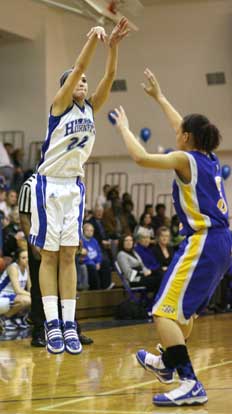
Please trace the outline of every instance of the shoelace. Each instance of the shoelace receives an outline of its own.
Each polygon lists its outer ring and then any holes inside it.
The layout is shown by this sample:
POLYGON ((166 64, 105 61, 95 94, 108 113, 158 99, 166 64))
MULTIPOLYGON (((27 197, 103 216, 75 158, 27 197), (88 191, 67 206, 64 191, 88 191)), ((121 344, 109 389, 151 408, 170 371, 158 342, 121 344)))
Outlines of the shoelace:
POLYGON ((75 330, 72 328, 68 329, 66 329, 63 334, 64 334, 65 341, 66 340, 71 340, 73 339, 78 340, 78 336, 76 330, 75 330))
POLYGON ((62 337, 62 333, 60 329, 56 328, 52 329, 47 331, 47 336, 49 340, 54 339, 61 339, 62 337))

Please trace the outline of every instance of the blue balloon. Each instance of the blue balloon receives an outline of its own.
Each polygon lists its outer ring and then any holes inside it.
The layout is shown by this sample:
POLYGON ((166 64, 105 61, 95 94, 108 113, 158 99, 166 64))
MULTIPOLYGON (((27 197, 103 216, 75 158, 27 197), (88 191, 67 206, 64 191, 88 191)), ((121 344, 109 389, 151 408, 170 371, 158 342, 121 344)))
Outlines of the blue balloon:
POLYGON ((174 149, 172 148, 168 148, 164 150, 164 154, 167 154, 174 151, 174 149))
POLYGON ((151 135, 151 130, 148 128, 142 128, 140 132, 140 137, 145 143, 150 139, 151 135))
POLYGON ((228 165, 223 165, 221 169, 221 174, 223 179, 225 180, 230 176, 231 172, 231 167, 228 165))
POLYGON ((111 110, 108 114, 108 118, 110 122, 114 125, 116 124, 116 122, 114 118, 113 119, 112 114, 115 114, 116 116, 116 112, 113 110, 111 110))

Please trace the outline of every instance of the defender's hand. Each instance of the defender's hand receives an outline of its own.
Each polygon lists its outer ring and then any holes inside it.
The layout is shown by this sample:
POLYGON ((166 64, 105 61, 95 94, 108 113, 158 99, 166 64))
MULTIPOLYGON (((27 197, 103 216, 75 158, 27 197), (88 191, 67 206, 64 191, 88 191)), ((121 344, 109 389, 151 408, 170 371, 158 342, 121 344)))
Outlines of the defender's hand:
POLYGON ((114 28, 109 38, 109 42, 108 43, 110 47, 112 47, 118 44, 123 38, 127 36, 130 31, 129 27, 128 26, 128 20, 124 17, 123 16, 114 28))
POLYGON ((144 70, 144 75, 145 75, 148 81, 149 85, 147 87, 144 82, 143 84, 142 82, 142 86, 147 94, 151 96, 156 100, 159 101, 160 97, 161 99, 163 95, 159 84, 155 76, 150 70, 151 69, 146 68, 145 72, 144 70))
POLYGON ((129 130, 129 122, 125 112, 122 106, 120 106, 119 109, 115 108, 114 112, 111 113, 112 118, 116 121, 116 125, 119 129, 122 128, 128 128, 129 130))

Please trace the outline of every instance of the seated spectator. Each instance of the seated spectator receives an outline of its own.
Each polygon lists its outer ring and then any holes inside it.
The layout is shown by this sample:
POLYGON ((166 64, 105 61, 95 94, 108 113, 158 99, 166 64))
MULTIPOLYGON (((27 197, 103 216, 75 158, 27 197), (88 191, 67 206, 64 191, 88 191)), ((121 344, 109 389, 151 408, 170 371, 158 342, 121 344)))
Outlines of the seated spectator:
POLYGON ((12 181, 14 170, 13 171, 13 166, 11 162, 8 154, 7 151, 2 142, 0 142, 0 176, 3 176, 5 180, 5 184, 6 184, 8 188, 10 188, 12 181))
POLYGON ((21 248, 26 249, 26 240, 20 224, 20 219, 19 214, 18 207, 15 207, 12 211, 10 218, 11 219, 9 223, 3 229, 3 255, 6 256, 14 256, 15 253, 18 248, 21 248))
POLYGON ((143 233, 147 231, 149 234, 151 241, 151 243, 154 243, 154 231, 152 225, 152 218, 150 214, 149 213, 145 213, 141 216, 139 225, 137 225, 134 231, 134 237, 138 237, 136 236, 141 232, 143 233))
POLYGON ((18 328, 25 328, 28 326, 25 321, 23 317, 29 308, 31 303, 30 292, 29 294, 30 286, 30 279, 28 269, 28 257, 27 250, 17 250, 13 263, 1 274, 0 279, 0 298, 8 298, 10 302, 11 306, 9 310, 6 314, 0 317, 0 323, 3 330, 14 330, 18 328))
POLYGON ((171 244, 174 250, 176 251, 183 240, 184 238, 184 236, 180 235, 179 232, 180 220, 179 222, 178 214, 177 216, 176 214, 172 216, 171 221, 170 229, 171 233, 171 244))
MULTIPOLYGON (((122 206, 122 215, 124 216, 125 220, 127 223, 131 234, 133 234, 134 231, 137 224, 137 219, 136 221, 135 217, 132 212, 134 207, 132 200, 127 200, 127 199, 123 201, 122 206)), ((123 193, 126 194, 128 193, 123 193)))
POLYGON ((105 229, 110 239, 116 242, 112 245, 116 248, 113 251, 113 256, 116 257, 117 248, 116 247, 120 238, 123 234, 129 233, 129 227, 127 222, 125 218, 122 214, 122 208, 121 203, 118 192, 114 187, 108 192, 108 198, 111 202, 111 207, 104 210, 103 217, 102 221, 105 229))
POLYGON ((161 203, 159 203, 155 205, 156 214, 152 219, 152 223, 155 235, 158 229, 158 228, 163 226, 170 227, 170 219, 165 215, 166 211, 166 207, 165 204, 161 203))
POLYGON ((170 235, 170 230, 166 227, 163 226, 158 229, 157 234, 157 244, 153 246, 153 251, 155 256, 157 260, 160 264, 161 269, 165 272, 170 264, 174 254, 173 249, 170 244, 171 234, 170 235))
POLYGON ((14 147, 12 143, 8 142, 4 142, 4 147, 7 152, 9 159, 13 166, 13 157, 14 147))
POLYGON ((14 167, 14 174, 12 182, 12 186, 18 193, 24 181, 23 161, 24 151, 20 148, 18 148, 14 150, 12 155, 12 159, 14 167))
MULTIPOLYGON (((151 215, 151 216, 153 220, 154 213, 154 209, 153 204, 146 204, 144 210, 142 214, 147 214, 147 213, 151 215)), ((141 220, 141 217, 140 218, 141 220)))
POLYGON ((103 207, 99 206, 96 206, 93 212, 93 215, 89 219, 85 221, 91 224, 94 228, 94 236, 95 238, 98 242, 101 248, 102 253, 105 259, 107 259, 112 265, 112 256, 111 245, 112 243, 108 236, 104 227, 103 220, 103 207))
POLYGON ((107 198, 109 192, 111 188, 112 187, 108 184, 104 184, 104 185, 102 189, 103 193, 97 197, 95 204, 95 207, 102 207, 103 209, 107 207, 110 207, 110 203, 107 198))
POLYGON ((0 211, 1 211, 5 214, 3 215, 7 214, 6 197, 6 187, 3 181, 1 181, 0 184, 0 211))
POLYGON ((157 280, 152 271, 146 268, 142 260, 135 250, 134 247, 134 238, 130 235, 124 235, 120 240, 119 247, 119 251, 117 255, 117 261, 120 268, 131 287, 146 286, 147 290, 153 292, 155 295, 157 291, 157 280))
POLYGON ((82 263, 87 266, 88 274, 88 282, 90 290, 99 289, 106 289, 111 287, 111 271, 109 265, 107 261, 103 259, 101 249, 97 241, 93 236, 94 234, 94 230, 93 226, 89 223, 85 223, 83 229, 83 248, 86 249, 87 253, 83 258, 82 263))
POLYGON ((126 192, 124 194, 123 192, 122 199, 122 204, 128 201, 131 201, 132 203, 132 197, 130 193, 126 192))
POLYGON ((18 206, 17 205, 17 192, 14 190, 9 190, 6 195, 5 206, 5 208, 1 210, 4 212, 5 216, 5 218, 10 218, 8 217, 12 214, 14 207, 18 206))
POLYGON ((88 271, 87 267, 83 262, 84 257, 87 255, 87 251, 85 248, 81 248, 81 252, 76 255, 76 261, 75 259, 76 264, 77 276, 77 290, 79 291, 88 290, 89 288, 88 275, 88 271))
POLYGON ((154 271, 159 270, 161 266, 159 262, 156 258, 154 254, 153 248, 150 244, 150 236, 149 232, 145 231, 141 232, 139 232, 136 237, 135 251, 136 251, 142 260, 145 266, 152 271, 154 271))

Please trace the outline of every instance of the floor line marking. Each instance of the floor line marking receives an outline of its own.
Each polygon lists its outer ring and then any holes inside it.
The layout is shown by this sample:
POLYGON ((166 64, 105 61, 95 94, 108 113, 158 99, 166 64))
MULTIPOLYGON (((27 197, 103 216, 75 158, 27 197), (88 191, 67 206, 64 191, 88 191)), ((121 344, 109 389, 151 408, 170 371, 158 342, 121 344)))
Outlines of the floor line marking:
MULTIPOLYGON (((143 411, 126 411, 106 410, 98 409, 100 410, 93 409, 75 409, 75 413, 93 413, 112 414, 145 414, 145 412, 143 411)), ((65 412, 70 412, 74 413, 73 409, 65 409, 65 412)), ((60 410, 56 410, 56 412, 62 412, 63 414, 63 410, 61 408, 60 410)), ((152 414, 152 412, 149 413, 152 414)))
MULTIPOLYGON (((57 408, 67 406, 65 405, 73 404, 76 402, 80 402, 89 400, 94 399, 99 396, 104 396, 117 394, 117 393, 131 389, 138 388, 155 383, 156 383, 160 382, 156 379, 155 379, 151 381, 148 381, 117 389, 105 392, 98 393, 91 396, 85 397, 79 397, 75 399, 55 404, 51 404, 47 406, 35 409, 37 410, 35 411, 44 411, 53 410, 57 408)), ((230 361, 223 361, 219 363, 210 365, 200 368, 196 370, 197 374, 199 372, 205 371, 212 368, 215 368, 231 364, 232 360, 228 360, 230 361)))

